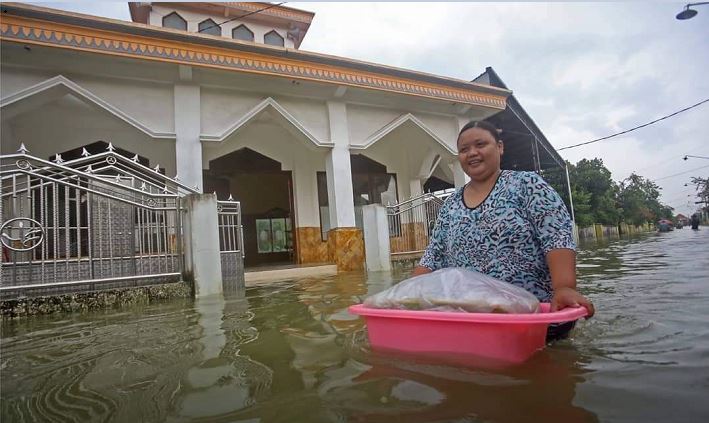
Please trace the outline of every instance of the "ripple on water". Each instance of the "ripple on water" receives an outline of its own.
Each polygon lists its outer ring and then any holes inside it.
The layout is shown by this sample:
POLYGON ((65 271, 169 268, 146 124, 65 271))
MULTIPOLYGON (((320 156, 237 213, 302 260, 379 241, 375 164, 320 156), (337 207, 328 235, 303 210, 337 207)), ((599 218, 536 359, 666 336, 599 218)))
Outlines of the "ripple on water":
POLYGON ((596 303, 597 317, 579 323, 571 340, 559 342, 535 355, 527 364, 508 369, 478 369, 422 358, 372 352, 363 321, 345 312, 348 306, 404 277, 372 273, 368 282, 356 274, 288 281, 247 289, 246 298, 210 303, 178 303, 80 315, 62 315, 3 323, 1 339, 2 400, 0 404, 1 421, 295 421, 460 421, 527 422, 554 419, 566 421, 706 421, 709 386, 709 308, 709 230, 698 234, 679 232, 613 241, 598 248, 587 244, 578 252, 580 289, 596 303))

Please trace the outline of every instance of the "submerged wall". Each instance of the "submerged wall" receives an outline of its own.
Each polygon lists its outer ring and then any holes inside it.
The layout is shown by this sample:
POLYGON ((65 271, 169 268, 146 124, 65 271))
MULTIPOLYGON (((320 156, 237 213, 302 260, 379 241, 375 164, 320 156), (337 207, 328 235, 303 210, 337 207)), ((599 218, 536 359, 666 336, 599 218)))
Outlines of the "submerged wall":
POLYGON ((85 311, 117 308, 125 306, 142 304, 146 305, 165 300, 182 298, 192 300, 193 295, 191 285, 185 282, 164 284, 102 291, 28 298, 0 301, 0 315, 2 319, 65 312, 81 312, 85 311))

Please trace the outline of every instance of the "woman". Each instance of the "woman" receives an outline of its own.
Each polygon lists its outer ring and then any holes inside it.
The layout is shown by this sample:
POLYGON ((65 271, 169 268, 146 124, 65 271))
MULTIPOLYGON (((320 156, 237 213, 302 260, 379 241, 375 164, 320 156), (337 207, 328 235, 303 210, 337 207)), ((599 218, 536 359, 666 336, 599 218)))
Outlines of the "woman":
MULTIPOLYGON (((501 170, 500 163, 504 148, 497 129, 487 122, 475 121, 464 125, 457 139, 458 158, 462 168, 471 180, 447 199, 439 213, 431 241, 413 275, 425 274, 445 267, 461 267, 473 269, 521 287, 532 293, 542 302, 551 302, 552 311, 570 307, 586 306, 591 317, 595 311, 592 303, 576 291, 575 248, 572 232, 572 222, 558 194, 537 173, 501 170)), ((549 339, 565 338, 574 324, 550 326, 549 339)))

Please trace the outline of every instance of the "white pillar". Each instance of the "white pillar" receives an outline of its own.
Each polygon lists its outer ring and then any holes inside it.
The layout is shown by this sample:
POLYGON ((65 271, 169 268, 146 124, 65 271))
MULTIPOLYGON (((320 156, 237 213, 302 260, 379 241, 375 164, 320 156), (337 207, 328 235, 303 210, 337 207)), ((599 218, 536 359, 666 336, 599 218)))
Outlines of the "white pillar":
MULTIPOLYGON (((453 173, 454 177, 454 186, 457 188, 461 187, 468 183, 470 179, 467 174, 463 171, 457 159, 449 165, 453 173)), ((456 135, 466 124, 470 122, 470 119, 467 117, 457 116, 458 129, 456 135)), ((457 138, 456 143, 457 145, 457 138)))
POLYGON ((424 193, 423 192, 423 185, 421 180, 417 178, 414 178, 410 179, 410 198, 413 198, 419 196, 424 193))
POLYGON ((386 271, 391 269, 390 252, 390 244, 389 229, 386 208, 377 204, 367 205, 362 207, 363 217, 363 227, 365 246, 365 253, 366 269, 369 271, 386 271))
POLYGON ((215 194, 190 194, 185 197, 187 208, 187 215, 189 234, 186 239, 189 244, 190 259, 193 276, 196 297, 203 297, 213 295, 219 295, 223 293, 217 210, 217 200, 215 194))
POLYGON ((328 109, 330 132, 330 136, 334 146, 326 157, 326 167, 330 224, 331 228, 355 227, 355 219, 349 145, 349 137, 347 117, 345 104, 340 102, 327 102, 328 109))
POLYGON ((174 111, 176 142, 176 170, 181 182, 190 187, 196 187, 201 192, 203 187, 202 174, 202 147, 200 141, 201 124, 200 119, 200 87, 196 85, 176 84, 174 88, 174 111))
POLYGON ((454 185, 456 188, 460 188, 470 181, 469 175, 465 174, 458 162, 454 162, 448 165, 453 173, 454 179, 454 185))

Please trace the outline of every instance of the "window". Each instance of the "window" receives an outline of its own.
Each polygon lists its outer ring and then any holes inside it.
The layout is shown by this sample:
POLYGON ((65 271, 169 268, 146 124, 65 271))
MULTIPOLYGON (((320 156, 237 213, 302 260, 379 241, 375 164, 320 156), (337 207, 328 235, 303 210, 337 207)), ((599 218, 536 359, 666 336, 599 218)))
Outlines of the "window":
POLYGON ((264 35, 264 43, 266 44, 283 47, 284 45, 284 38, 279 35, 275 30, 273 30, 264 35))
POLYGON ((163 27, 176 29, 181 30, 187 30, 187 22, 180 15, 175 12, 173 12, 163 17, 163 27))
POLYGON ((242 24, 232 30, 232 38, 245 41, 249 41, 254 42, 254 33, 250 30, 246 26, 242 24))
POLYGON ((211 19, 207 19, 207 20, 200 22, 198 26, 198 30, 200 33, 212 35, 221 36, 221 27, 217 25, 217 23, 211 19))

